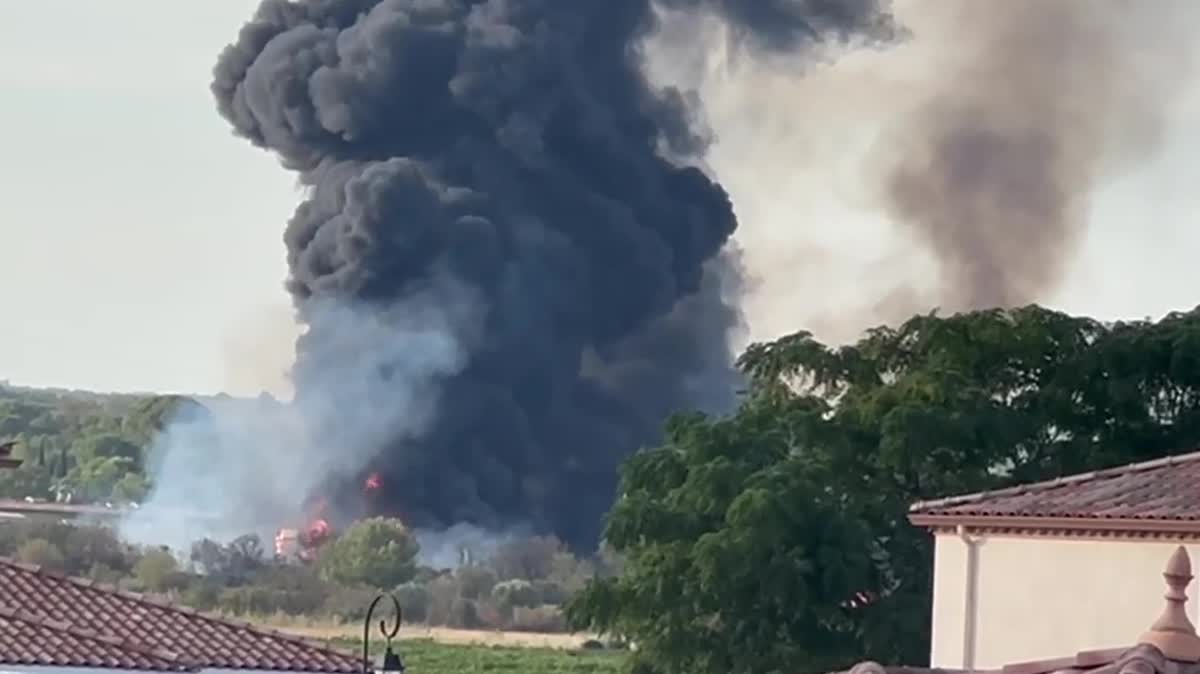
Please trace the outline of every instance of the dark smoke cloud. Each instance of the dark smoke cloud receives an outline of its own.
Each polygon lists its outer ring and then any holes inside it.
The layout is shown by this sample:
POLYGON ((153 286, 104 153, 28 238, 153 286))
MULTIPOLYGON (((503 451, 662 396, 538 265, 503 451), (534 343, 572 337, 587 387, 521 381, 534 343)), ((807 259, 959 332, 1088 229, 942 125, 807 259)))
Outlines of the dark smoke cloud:
MULTIPOLYGON (((889 128, 883 190, 889 213, 933 253, 942 271, 935 301, 946 309, 1016 305, 1043 300, 1058 286, 1086 232, 1093 190, 1110 169, 1132 166, 1158 150, 1170 103, 1187 71, 1197 14, 1195 2, 1170 0, 1142 3, 1123 0, 1004 0, 1000 2, 912 2, 913 14, 940 14, 946 30, 931 92, 914 91, 918 105, 889 128)), ((900 292, 893 301, 903 306, 891 315, 928 308, 912 306, 912 293, 900 292)), ((917 30, 915 41, 939 39, 917 30)))
MULTIPOLYGON (((701 171, 663 158, 700 156, 707 136, 682 92, 651 89, 642 73, 640 43, 657 28, 657 15, 649 0, 265 0, 217 64, 213 88, 221 113, 242 137, 277 154, 309 191, 287 227, 288 286, 308 331, 300 341, 294 375, 298 404, 337 388, 338 373, 362 373, 341 363, 371 345, 344 336, 349 324, 326 318, 330 301, 383 308, 460 286, 479 299, 481 327, 465 337, 468 363, 439 380, 437 416, 423 435, 387 438, 370 449, 393 507, 423 526, 465 521, 495 528, 519 521, 581 543, 596 539, 602 513, 611 504, 617 461, 655 436, 666 414, 689 407, 725 408, 733 389, 726 335, 736 321, 736 266, 723 248, 738 224, 727 193, 701 171)), ((817 41, 862 42, 890 38, 892 22, 876 0, 666 0, 666 7, 714 12, 751 48, 798 53, 817 41)), ((378 378, 398 382, 405 374, 383 365, 378 378)), ((337 430, 324 430, 323 441, 336 445, 337 430)))

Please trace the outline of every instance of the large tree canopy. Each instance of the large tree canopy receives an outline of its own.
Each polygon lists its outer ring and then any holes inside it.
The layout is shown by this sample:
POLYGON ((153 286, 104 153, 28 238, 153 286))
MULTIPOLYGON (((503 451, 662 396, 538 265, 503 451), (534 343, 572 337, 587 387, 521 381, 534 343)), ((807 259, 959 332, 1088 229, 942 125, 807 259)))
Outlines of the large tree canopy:
POLYGON ((803 332, 751 347, 739 361, 751 384, 740 410, 730 418, 680 417, 670 423, 663 446, 636 454, 623 468, 621 493, 608 519, 607 542, 626 558, 625 574, 593 583, 570 607, 577 626, 619 633, 637 640, 640 664, 662 672, 723 672, 822 671, 865 658, 917 665, 927 659, 931 569, 929 537, 906 522, 906 508, 912 501, 1029 481, 1185 451, 1200 446, 1200 311, 1170 315, 1158 322, 1101 323, 1032 306, 1017 310, 917 316, 899 327, 874 329, 857 343, 833 349, 803 332))

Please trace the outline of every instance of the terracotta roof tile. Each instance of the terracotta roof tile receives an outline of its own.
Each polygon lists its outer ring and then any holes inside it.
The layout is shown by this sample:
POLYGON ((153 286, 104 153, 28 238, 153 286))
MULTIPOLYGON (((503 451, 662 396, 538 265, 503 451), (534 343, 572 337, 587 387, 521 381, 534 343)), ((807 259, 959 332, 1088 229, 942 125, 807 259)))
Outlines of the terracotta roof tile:
POLYGON ((168 671, 186 671, 192 668, 175 654, 158 650, 90 630, 80 629, 5 607, 0 607, 0 664, 27 666, 98 667, 117 669, 168 671))
POLYGON ((1200 451, 1165 458, 1005 489, 915 503, 910 510, 910 515, 952 517, 1031 517, 1109 519, 1186 522, 1200 521, 1200 451))
MULTIPOLYGON (((16 608, 32 619, 54 621, 75 630, 92 630, 119 643, 136 644, 154 651, 175 654, 183 662, 202 668, 216 668, 316 672, 347 674, 362 671, 359 657, 297 637, 211 617, 132 593, 117 591, 0 558, 0 607, 16 608)), ((0 643, 0 664, 7 664, 14 656, 0 643)))

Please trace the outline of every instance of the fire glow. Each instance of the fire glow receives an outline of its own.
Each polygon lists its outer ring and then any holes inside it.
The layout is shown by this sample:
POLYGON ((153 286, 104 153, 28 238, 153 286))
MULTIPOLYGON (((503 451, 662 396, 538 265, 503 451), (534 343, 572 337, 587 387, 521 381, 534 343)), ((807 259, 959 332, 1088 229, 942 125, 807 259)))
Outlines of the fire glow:
POLYGON ((382 488, 383 484, 382 476, 377 472, 372 472, 366 479, 364 483, 364 490, 367 492, 375 491, 382 488))
MULTIPOLYGON (((316 501, 308 518, 308 522, 303 529, 285 528, 279 529, 274 540, 275 555, 285 558, 294 558, 307 562, 314 561, 318 550, 334 536, 334 530, 328 519, 329 502, 322 497, 316 501)), ((373 472, 363 481, 363 494, 367 497, 383 488, 384 482, 382 476, 377 472, 373 472)))

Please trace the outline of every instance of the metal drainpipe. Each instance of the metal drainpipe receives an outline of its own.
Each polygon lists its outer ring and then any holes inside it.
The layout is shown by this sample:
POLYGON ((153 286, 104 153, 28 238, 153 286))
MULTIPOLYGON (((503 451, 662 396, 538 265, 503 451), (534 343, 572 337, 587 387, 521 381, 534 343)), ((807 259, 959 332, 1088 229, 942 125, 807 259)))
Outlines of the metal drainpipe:
POLYGON ((964 543, 967 551, 967 561, 964 609, 964 624, 962 658, 962 669, 969 672, 975 670, 976 633, 977 625, 978 564, 978 548, 984 537, 970 535, 964 525, 957 525, 957 534, 964 543))

